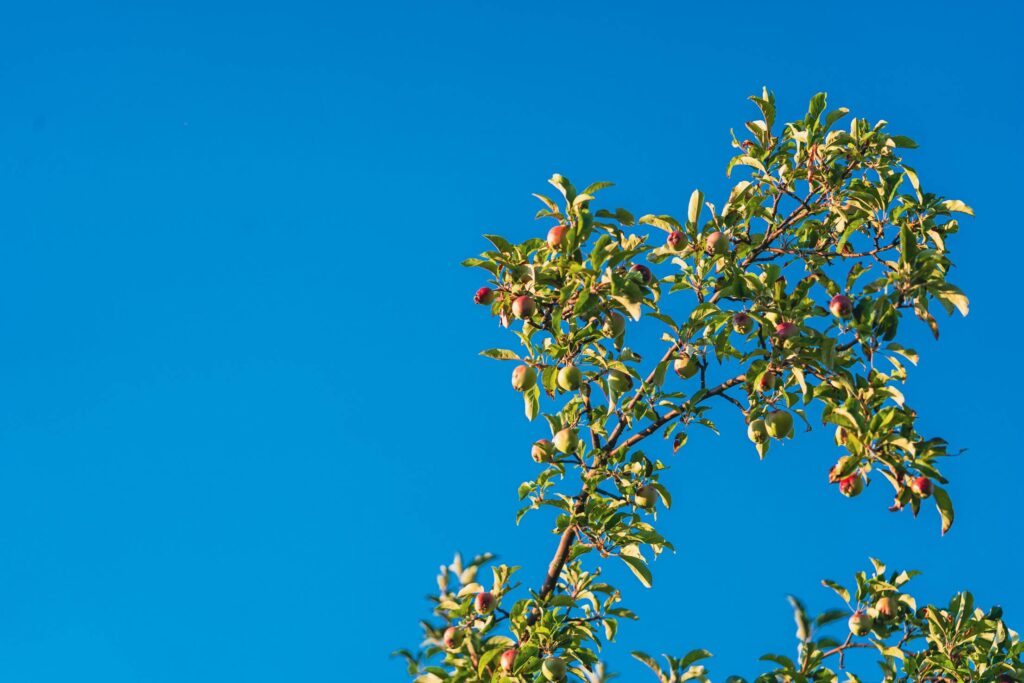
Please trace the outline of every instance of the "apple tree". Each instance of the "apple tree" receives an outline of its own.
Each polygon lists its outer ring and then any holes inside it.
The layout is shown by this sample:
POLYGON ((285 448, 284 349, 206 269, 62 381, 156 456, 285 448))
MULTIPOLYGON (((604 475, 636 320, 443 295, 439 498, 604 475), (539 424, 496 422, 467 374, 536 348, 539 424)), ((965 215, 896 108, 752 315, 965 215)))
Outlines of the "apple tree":
MULTIPOLYGON (((520 517, 537 510, 553 511, 557 539, 541 585, 520 586, 515 571, 487 554, 442 566, 420 649, 400 652, 416 682, 606 681, 612 678, 598 657, 602 647, 615 639, 620 620, 636 618, 599 571, 602 562, 623 562, 646 587, 652 586, 651 559, 673 546, 656 527, 656 511, 673 504, 662 458, 684 446, 692 429, 716 429, 713 407, 742 413, 752 450, 764 459, 775 444, 821 425, 833 431, 838 455, 827 476, 839 494, 856 497, 868 482, 886 482, 893 492, 891 510, 916 514, 933 503, 944 534, 955 518, 941 464, 951 453, 944 439, 921 431, 900 387, 918 354, 900 343, 900 332, 917 318, 938 337, 937 311, 968 313, 968 299, 950 280, 950 240, 958 231, 957 214, 972 214, 967 204, 924 191, 915 170, 901 161, 900 150, 916 143, 840 108, 827 112, 825 94, 813 96, 806 117, 778 124, 774 96, 767 90, 751 99, 759 112, 728 165, 729 174, 744 176, 722 200, 708 201, 699 189, 691 193, 686 216, 632 213, 622 208, 599 208, 597 195, 611 183, 597 182, 580 191, 561 174, 550 178, 556 197, 537 195, 546 228, 521 244, 487 234, 491 248, 464 264, 484 270, 489 278, 473 299, 510 331, 518 345, 481 352, 510 366, 511 389, 522 394, 526 419, 543 420, 550 435, 522 448, 537 463, 536 477, 519 486, 520 517), (660 328, 660 356, 642 359, 632 328, 644 317, 660 328)), ((759 682, 836 681, 850 649, 874 650, 885 681, 1020 681, 1024 672, 1018 635, 1004 624, 1000 608, 981 609, 965 591, 942 605, 919 603, 907 588, 916 571, 889 570, 875 559, 848 583, 823 582, 836 596, 836 608, 812 616, 796 598, 791 600, 798 628, 795 656, 769 655, 759 682)), ((709 679, 699 648, 679 658, 633 652, 664 683, 709 679)))

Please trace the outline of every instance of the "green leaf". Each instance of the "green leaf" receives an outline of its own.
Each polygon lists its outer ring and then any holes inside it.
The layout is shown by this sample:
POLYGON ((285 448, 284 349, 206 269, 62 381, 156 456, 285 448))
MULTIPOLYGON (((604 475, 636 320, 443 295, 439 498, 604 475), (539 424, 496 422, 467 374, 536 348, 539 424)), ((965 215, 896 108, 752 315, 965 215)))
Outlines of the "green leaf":
POLYGON ((690 198, 688 208, 688 223, 692 225, 696 225, 698 221, 703 203, 704 197, 703 193, 698 189, 693 191, 690 198))
POLYGON ((973 209, 960 200, 947 200, 941 203, 942 207, 951 212, 959 212, 974 216, 974 213, 973 209))
POLYGON ((850 599, 850 595, 847 589, 835 582, 830 580, 823 580, 822 585, 830 588, 838 594, 845 602, 849 603, 850 599))
POLYGON ((535 383, 530 389, 524 392, 524 411, 527 419, 531 421, 535 419, 539 413, 539 401, 540 389, 535 383))
POLYGON ((954 520, 954 512, 951 500, 946 491, 940 487, 935 487, 933 494, 937 508, 940 514, 942 522, 941 530, 943 535, 948 532, 952 525, 954 520))
POLYGON ((513 249, 512 245, 507 240, 500 236, 496 235, 490 235, 486 234, 482 236, 489 241, 502 253, 511 253, 513 249))
POLYGON ((618 556, 623 560, 645 587, 651 588, 652 584, 652 575, 645 562, 641 559, 624 555, 618 556))
POLYGON ((521 358, 513 351, 506 349, 493 348, 481 351, 479 355, 498 360, 521 360, 521 358))

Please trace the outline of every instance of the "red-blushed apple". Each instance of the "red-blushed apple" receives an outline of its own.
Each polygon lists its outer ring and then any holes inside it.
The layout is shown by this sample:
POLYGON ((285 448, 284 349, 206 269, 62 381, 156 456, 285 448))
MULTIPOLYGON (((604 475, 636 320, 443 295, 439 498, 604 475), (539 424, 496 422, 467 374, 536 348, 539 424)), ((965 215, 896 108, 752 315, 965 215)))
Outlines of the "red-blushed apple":
POLYGON ((726 254, 729 248, 729 240, 721 231, 714 231, 707 236, 706 241, 706 250, 708 254, 719 256, 726 254))
POLYGON ((777 439, 785 438, 791 434, 793 426, 793 420, 791 415, 787 412, 783 410, 773 410, 766 415, 765 419, 766 427, 769 435, 777 439))
POLYGON ((565 677, 567 668, 564 660, 559 657, 552 656, 545 659, 541 670, 544 678, 551 682, 562 681, 565 677))
POLYGON ((512 386, 516 391, 526 391, 532 388, 536 383, 536 372, 531 366, 521 365, 516 367, 513 371, 511 380, 512 386))
POLYGON ((568 226, 564 225, 556 225, 550 229, 547 235, 547 244, 552 250, 561 251, 565 243, 565 238, 568 226))
POLYGON ((515 661, 518 651, 516 648, 510 648, 502 653, 500 660, 500 664, 503 671, 510 674, 513 670, 515 661))
POLYGON ((848 623, 849 629, 852 634, 858 636, 863 636, 870 632, 874 624, 871 616, 862 611, 858 610, 850 617, 848 623))
POLYGON ((559 452, 567 454, 572 454, 577 451, 579 444, 578 430, 571 428, 563 428, 553 436, 553 445, 559 452))
POLYGON ((477 290, 474 296, 474 301, 476 304, 487 305, 491 304, 494 299, 494 291, 487 287, 482 287, 477 290))
POLYGON ((603 325, 603 331, 606 336, 617 337, 623 333, 625 329, 625 320, 622 315, 614 311, 610 311, 607 316, 603 325))
POLYGON ((761 393, 769 393, 775 389, 777 381, 776 375, 772 371, 767 371, 758 378, 756 385, 757 390, 761 393))
POLYGON ((533 315, 536 311, 536 304, 533 298, 528 295, 521 295, 514 300, 512 306, 513 315, 517 318, 527 318, 533 315))
POLYGON ((839 480, 839 489, 842 495, 849 497, 854 497, 858 495, 863 491, 864 485, 863 479, 860 475, 855 473, 839 480))
POLYGON ((647 266, 640 264, 635 264, 630 267, 630 271, 639 273, 641 280, 644 284, 649 284, 653 278, 653 274, 647 266))
POLYGON ((784 341, 797 337, 800 332, 799 327, 795 324, 791 322, 782 322, 776 325, 775 334, 777 338, 784 341))
POLYGON ((557 375, 557 383, 559 387, 565 391, 574 391, 580 388, 582 380, 582 372, 575 365, 567 365, 560 369, 557 375))
POLYGON ((681 251, 686 247, 687 241, 685 234, 682 231, 676 230, 669 234, 666 241, 668 248, 674 251, 681 251))
POLYGON ((531 456, 534 461, 538 463, 547 463, 552 461, 554 456, 554 446, 550 440, 546 439, 540 439, 534 443, 531 449, 531 456))
POLYGON ((900 605, 898 600, 892 596, 886 596, 879 599, 876 603, 875 608, 881 618, 887 619, 897 616, 899 613, 900 605))
POLYGON ((932 495, 934 486, 932 482, 929 478, 922 476, 912 479, 911 488, 913 492, 923 498, 927 498, 932 495))
POLYGON ((652 485, 645 485, 637 490, 634 497, 634 503, 638 506, 647 509, 653 509, 656 503, 658 495, 657 491, 652 485))
POLYGON ((836 318, 847 318, 852 314, 853 306, 853 302, 848 296, 841 294, 836 294, 831 300, 829 304, 829 310, 836 318))
POLYGON ((490 614, 494 609, 496 605, 496 601, 492 593, 486 591, 482 591, 477 594, 474 601, 474 607, 477 612, 482 615, 490 614))
POLYGON ((684 353, 675 359, 673 365, 673 369, 680 378, 687 379, 692 377, 699 371, 699 365, 695 357, 684 353))
POLYGON ((463 640, 464 634, 461 630, 453 626, 447 628, 444 632, 442 640, 446 648, 450 649, 454 649, 460 646, 463 640))
POLYGON ((747 433, 749 440, 755 443, 765 443, 769 438, 766 424, 763 419, 754 419, 748 426, 747 433))
POLYGON ((753 319, 745 312, 742 311, 735 314, 732 318, 732 325, 733 329, 736 333, 745 335, 750 333, 753 328, 753 319))

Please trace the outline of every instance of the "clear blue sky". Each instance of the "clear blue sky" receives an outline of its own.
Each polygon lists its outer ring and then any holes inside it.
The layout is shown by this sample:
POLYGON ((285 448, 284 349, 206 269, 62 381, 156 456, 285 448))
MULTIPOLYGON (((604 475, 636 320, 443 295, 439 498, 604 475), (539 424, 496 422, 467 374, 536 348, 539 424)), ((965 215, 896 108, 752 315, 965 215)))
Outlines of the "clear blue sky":
POLYGON ((937 599, 969 585, 984 604, 1001 601, 1012 624, 1024 629, 1022 533, 1019 395, 1019 183, 1013 180, 1020 139, 1021 10, 1009 3, 732 3, 631 3, 363 3, 278 4, 128 3, 83 10, 81 3, 8 5, 0 28, 0 672, 0 680, 21 682, 402 681, 405 676, 391 649, 416 645, 435 569, 455 552, 496 551, 536 585, 555 542, 543 513, 515 527, 516 485, 535 471, 527 449, 542 427, 525 423, 504 366, 475 353, 509 341, 469 300, 480 276, 456 265, 485 246, 479 234, 498 230, 520 240, 542 229, 530 220, 549 173, 617 182, 606 201, 641 212, 683 213, 692 187, 719 203, 727 187, 728 131, 754 115, 745 97, 766 85, 776 91, 783 115, 802 115, 814 91, 920 141, 908 158, 930 190, 964 199, 978 212, 952 244, 973 313, 945 323, 940 345, 915 326, 912 340, 924 357, 906 392, 927 426, 970 452, 947 466, 959 521, 944 540, 933 508, 918 519, 887 513, 883 485, 850 502, 824 484, 835 450, 825 430, 801 437, 759 464, 735 420, 720 440, 697 435, 669 476, 678 506, 660 522, 680 551, 657 562, 653 592, 622 575, 627 603, 643 616, 607 654, 613 667, 643 681, 627 652, 712 649, 717 673, 755 673, 761 652, 792 651, 792 616, 783 596, 796 592, 817 608, 831 605, 821 577, 845 578, 873 555, 927 572, 918 582, 922 598, 937 599))

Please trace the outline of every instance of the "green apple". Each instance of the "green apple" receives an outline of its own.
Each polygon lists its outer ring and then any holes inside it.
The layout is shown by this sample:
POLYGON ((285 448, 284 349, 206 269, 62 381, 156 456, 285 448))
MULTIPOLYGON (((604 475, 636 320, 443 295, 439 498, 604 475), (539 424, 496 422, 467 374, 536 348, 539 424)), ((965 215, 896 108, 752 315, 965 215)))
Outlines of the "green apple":
POLYGON ((864 485, 864 480, 860 475, 856 473, 843 478, 839 482, 839 489, 842 494, 847 497, 854 497, 858 495, 863 491, 864 485))
POLYGON ((513 370, 511 382, 514 389, 521 392, 531 389, 536 383, 536 372, 532 367, 525 365, 520 365, 513 370))
POLYGON ((607 315, 603 325, 602 330, 606 336, 613 337, 618 337, 625 331, 625 318, 620 314, 614 311, 610 311, 607 315))
POLYGON ((575 365, 567 365, 559 370, 557 377, 557 385, 565 391, 574 391, 580 388, 582 380, 582 372, 575 365))
POLYGON ((633 378, 628 374, 619 370, 611 370, 609 374, 608 383, 609 389, 616 394, 620 395, 630 390, 633 385, 633 378))
POLYGON ((442 639, 446 648, 450 649, 454 649, 459 647, 463 641, 464 635, 463 631, 453 626, 445 629, 442 639))
POLYGON ((563 428, 555 434, 552 441, 554 446, 559 452, 567 454, 572 454, 577 451, 579 444, 578 430, 571 428, 563 428))
POLYGON ((699 366, 695 357, 687 354, 683 353, 673 362, 673 369, 682 379, 688 379, 694 376, 699 371, 699 366))
POLYGON ((542 665, 542 673, 545 679, 552 682, 561 681, 565 678, 567 668, 564 660, 558 657, 551 656, 545 659, 542 665))
POLYGON ((652 485, 645 485, 637 490, 634 497, 634 501, 637 506, 648 509, 653 509, 656 503, 658 496, 657 490, 652 485))
POLYGON ((719 256, 726 254, 729 249, 729 240, 722 232, 716 231, 709 234, 706 239, 706 250, 708 254, 719 256))
POLYGON ((874 624, 872 617, 866 613, 858 610, 849 619, 848 624, 850 632, 854 635, 859 636, 863 636, 870 632, 874 624))
POLYGON ((791 434, 793 427, 793 421, 792 417, 788 412, 781 410, 773 410, 766 415, 765 422, 769 435, 777 439, 785 438, 791 434))
POLYGON ((761 419, 754 419, 748 426, 747 434, 750 441, 757 443, 763 443, 767 441, 769 437, 765 420, 761 419))

